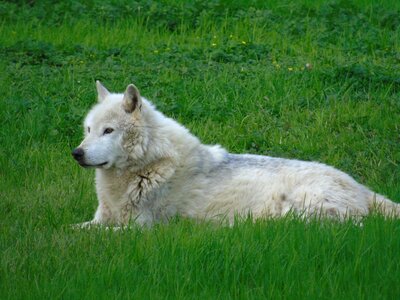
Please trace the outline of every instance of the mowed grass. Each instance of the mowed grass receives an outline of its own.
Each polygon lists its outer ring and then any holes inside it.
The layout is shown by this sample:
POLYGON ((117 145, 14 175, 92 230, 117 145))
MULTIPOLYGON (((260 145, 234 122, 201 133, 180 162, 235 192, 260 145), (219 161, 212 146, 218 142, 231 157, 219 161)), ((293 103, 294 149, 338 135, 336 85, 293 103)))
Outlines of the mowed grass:
POLYGON ((240 220, 232 227, 178 218, 151 228, 132 228, 115 232, 105 229, 73 230, 68 225, 92 219, 97 203, 94 187, 93 171, 79 168, 69 154, 82 138, 82 118, 96 99, 94 80, 99 79, 112 91, 123 91, 131 81, 167 115, 184 124, 205 143, 218 143, 235 153, 252 153, 324 162, 347 172, 364 184, 396 201, 400 202, 400 4, 396 1, 305 1, 240 1, 233 3, 225 1, 171 1, 144 1, 91 1, 85 4, 74 1, 47 2, 39 1, 26 5, 0 1, 0 254, 0 299, 7 299, 111 299, 259 299, 263 298, 344 299, 397 299, 400 295, 400 221, 374 215, 363 219, 361 225, 350 220, 342 223, 315 219, 306 222, 293 215, 280 219, 240 220))

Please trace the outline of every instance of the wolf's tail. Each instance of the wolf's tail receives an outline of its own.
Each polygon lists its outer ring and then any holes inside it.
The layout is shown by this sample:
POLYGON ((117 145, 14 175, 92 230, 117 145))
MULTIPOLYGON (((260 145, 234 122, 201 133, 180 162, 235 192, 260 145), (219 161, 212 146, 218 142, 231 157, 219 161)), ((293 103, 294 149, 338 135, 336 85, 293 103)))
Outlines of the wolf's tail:
POLYGON ((399 218, 400 216, 400 203, 396 203, 383 196, 379 194, 372 194, 372 196, 369 200, 369 208, 370 212, 372 211, 376 211, 381 213, 385 215, 386 216, 399 218))

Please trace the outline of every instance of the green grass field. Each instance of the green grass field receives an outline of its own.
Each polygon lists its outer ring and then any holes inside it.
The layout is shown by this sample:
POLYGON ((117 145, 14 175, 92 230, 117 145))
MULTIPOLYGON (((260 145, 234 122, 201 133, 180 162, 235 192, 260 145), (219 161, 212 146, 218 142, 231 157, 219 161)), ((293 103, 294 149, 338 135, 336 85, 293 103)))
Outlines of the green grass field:
POLYGON ((73 160, 69 152, 82 140, 82 118, 96 99, 94 80, 99 79, 111 90, 122 92, 131 81, 167 115, 181 122, 206 143, 218 143, 235 153, 252 153, 324 162, 345 171, 364 184, 398 202, 400 196, 400 1, 350 1, 205 1, 89 1, 85 4, 72 1, 0 1, 0 299, 9 299, 362 299, 400 299, 400 221, 375 215, 365 218, 361 227, 350 221, 342 223, 324 220, 303 221, 292 216, 276 220, 241 221, 232 228, 177 218, 170 223, 149 228, 133 228, 116 232, 103 229, 73 230, 68 225, 92 219, 97 204, 92 170, 82 169, 73 160))

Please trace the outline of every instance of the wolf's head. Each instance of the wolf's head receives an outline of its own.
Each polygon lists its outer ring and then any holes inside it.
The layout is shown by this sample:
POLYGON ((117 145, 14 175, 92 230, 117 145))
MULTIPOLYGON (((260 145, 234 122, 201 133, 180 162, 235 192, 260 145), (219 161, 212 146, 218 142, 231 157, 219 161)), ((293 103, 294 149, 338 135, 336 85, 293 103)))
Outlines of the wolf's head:
POLYGON ((116 94, 110 93, 98 80, 96 84, 98 95, 98 103, 91 110, 88 114, 84 122, 84 133, 85 137, 81 144, 72 152, 73 157, 77 160, 80 165, 86 167, 95 167, 107 169, 113 167, 123 167, 127 162, 129 158, 140 159, 146 149, 147 137, 142 114, 142 107, 143 101, 137 88, 132 84, 128 85, 124 94, 116 94))

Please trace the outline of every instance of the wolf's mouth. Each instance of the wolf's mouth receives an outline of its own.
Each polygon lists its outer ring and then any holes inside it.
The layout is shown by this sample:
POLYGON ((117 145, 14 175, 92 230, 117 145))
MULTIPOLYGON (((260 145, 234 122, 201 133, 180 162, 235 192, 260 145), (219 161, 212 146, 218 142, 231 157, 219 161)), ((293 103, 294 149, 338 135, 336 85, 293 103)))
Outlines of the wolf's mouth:
POLYGON ((105 162, 100 164, 92 165, 84 163, 79 162, 79 164, 83 167, 100 167, 105 165, 109 162, 105 162))

